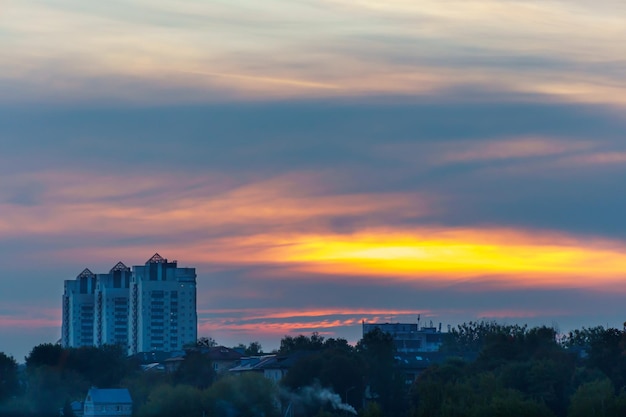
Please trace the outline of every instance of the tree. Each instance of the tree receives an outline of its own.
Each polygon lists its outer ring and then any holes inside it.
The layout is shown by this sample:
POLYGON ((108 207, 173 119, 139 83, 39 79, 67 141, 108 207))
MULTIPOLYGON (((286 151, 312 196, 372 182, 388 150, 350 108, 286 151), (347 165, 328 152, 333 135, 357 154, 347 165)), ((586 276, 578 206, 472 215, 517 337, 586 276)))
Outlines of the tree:
POLYGON ((262 375, 254 373, 245 373, 238 376, 227 376, 218 380, 210 388, 205 391, 204 408, 210 416, 223 416, 256 417, 260 416, 271 417, 280 417, 279 409, 278 392, 276 385, 262 375))
POLYGON ((354 347, 348 344, 347 340, 343 338, 328 338, 324 343, 324 349, 331 349, 340 350, 348 352, 354 352, 354 347))
POLYGON ((248 356, 255 356, 263 354, 262 346, 261 345, 258 341, 254 341, 249 344, 245 349, 244 354, 248 356))
POLYGON ((173 378, 175 383, 189 385, 201 389, 209 387, 214 381, 216 374, 212 362, 208 357, 208 356, 197 350, 187 350, 184 359, 177 370, 175 372, 173 378))
POLYGON ((31 369, 42 366, 47 366, 51 367, 62 368, 67 357, 67 351, 59 345, 55 344, 45 343, 34 347, 25 359, 26 365, 28 369, 31 369))
POLYGON ((196 347, 205 347, 205 348, 218 346, 218 344, 216 340, 210 337, 201 337, 196 341, 195 346, 196 347))
POLYGON ((568 417, 586 417, 590 416, 599 417, 612 417, 623 416, 623 414, 616 414, 616 400, 614 391, 614 387, 610 380, 606 379, 590 382, 579 386, 574 395, 572 396, 568 414, 568 417))
POLYGON ((102 387, 111 387, 119 385, 120 381, 135 368, 120 345, 105 345, 101 347, 87 347, 71 348, 66 350, 66 354, 65 369, 73 371, 81 375, 91 385, 102 387))
POLYGON ((521 416, 536 417, 552 417, 554 416, 550 409, 540 402, 525 398, 519 391, 511 390, 501 390, 496 393, 487 400, 485 404, 472 407, 472 415, 484 417, 517 417, 521 416))
POLYGON ((174 386, 166 385, 162 385, 157 387, 151 392, 145 405, 141 406, 136 414, 140 417, 162 417, 185 416, 203 416, 202 394, 201 391, 193 387, 186 385, 180 385, 174 386))
POLYGON ((315 351, 323 349, 324 345, 324 337, 319 335, 319 333, 315 332, 310 337, 299 335, 295 337, 289 336, 285 336, 281 341, 278 353, 285 354, 297 351, 315 351))
POLYGON ((18 370, 17 363, 13 357, 9 356, 2 352, 0 352, 0 402, 17 394, 19 389, 18 370))
POLYGON ((377 328, 365 334, 361 340, 357 343, 356 350, 362 359, 366 369, 366 380, 372 394, 377 397, 385 415, 393 415, 398 416, 404 414, 407 410, 403 375, 398 371, 394 365, 394 361, 395 347, 392 335, 377 328))
POLYGON ((319 385, 341 395, 342 400, 356 407, 362 405, 362 395, 364 391, 365 368, 362 358, 352 349, 346 349, 343 344, 334 342, 329 344, 324 344, 324 348, 319 351, 300 351, 292 352, 290 359, 295 361, 280 384, 294 391, 311 386, 319 385), (346 399, 348 392, 350 396, 346 399))
POLYGON ((419 416, 439 416, 441 413, 441 408, 448 395, 448 384, 454 385, 463 380, 466 374, 467 363, 459 358, 453 358, 441 364, 436 364, 429 367, 421 373, 413 384, 410 391, 411 405, 414 411, 412 415, 419 416))
POLYGON ((565 347, 575 352, 581 352, 583 357, 587 357, 584 362, 588 368, 596 368, 608 376, 616 388, 620 389, 626 386, 626 332, 613 328, 605 328, 601 326, 589 328, 571 331, 562 343, 565 347))

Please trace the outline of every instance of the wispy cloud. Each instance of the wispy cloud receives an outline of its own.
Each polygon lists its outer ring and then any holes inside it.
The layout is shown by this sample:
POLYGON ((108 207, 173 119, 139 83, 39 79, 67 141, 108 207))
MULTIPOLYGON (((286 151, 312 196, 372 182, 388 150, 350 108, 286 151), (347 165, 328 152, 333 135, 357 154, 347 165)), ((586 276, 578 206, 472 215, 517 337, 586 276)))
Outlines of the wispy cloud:
POLYGON ((23 233, 50 234, 75 229, 85 232, 115 234, 121 236, 141 230, 147 235, 158 235, 169 232, 177 234, 201 230, 209 231, 227 226, 239 225, 245 233, 246 226, 258 229, 296 227, 301 223, 329 219, 335 216, 368 216, 388 213, 410 217, 424 215, 431 210, 431 200, 425 196, 388 193, 383 195, 369 194, 336 195, 325 193, 319 188, 318 176, 309 177, 298 173, 237 186, 213 184, 205 177, 187 182, 188 188, 177 188, 177 177, 161 178, 141 178, 126 188, 122 178, 70 174, 64 175, 43 173, 38 180, 46 183, 46 189, 36 197, 39 203, 29 206, 7 202, 2 204, 5 214, 0 222, 0 228, 6 237, 23 233), (161 228, 153 228, 157 224, 162 224, 161 228))
MULTIPOLYGON (((50 236, 61 234, 71 236, 76 229, 83 235, 99 235, 100 244, 86 248, 73 246, 55 249, 56 255, 71 259, 90 259, 99 261, 101 256, 146 256, 153 248, 152 239, 160 239, 162 245, 184 255, 186 262, 219 265, 231 267, 260 264, 282 266, 284 275, 297 272, 327 275, 331 280, 338 276, 357 276, 383 280, 417 281, 426 283, 451 282, 461 279, 488 280, 495 284, 515 287, 540 286, 582 287, 620 282, 626 265, 625 243, 604 238, 579 237, 568 233, 491 226, 459 227, 423 225, 411 225, 397 220, 414 220, 434 215, 437 206, 431 197, 410 193, 374 193, 334 195, 324 191, 323 177, 293 174, 215 191, 219 186, 196 184, 166 196, 154 189, 157 178, 135 183, 135 189, 115 189, 107 178, 101 184, 97 177, 82 176, 71 182, 66 177, 42 195, 43 202, 32 207, 5 203, 0 228, 5 238, 24 234, 50 236), (145 243, 120 244, 120 239, 139 235, 148 238, 145 243), (350 227, 336 232, 336 219, 352 219, 350 227), (587 276, 595 276, 593 284, 585 280, 587 276), (89 183, 89 189, 83 189, 82 183, 89 183)), ((570 148, 553 143, 532 140, 488 147, 483 155, 464 151, 446 157, 454 161, 481 158, 505 158, 562 152, 570 148)), ((164 183, 159 183, 159 190, 169 189, 164 183)))
POLYGON ((61 312, 60 308, 44 308, 33 306, 26 306, 14 303, 9 303, 3 300, 0 304, 0 328, 9 329, 27 329, 29 330, 43 328, 60 328, 61 322, 61 312))
POLYGON ((63 97, 161 101, 211 101, 211 97, 244 99, 385 94, 427 94, 465 88, 523 94, 539 94, 566 101, 608 103, 624 106, 624 60, 618 58, 626 35, 618 10, 624 6, 619 1, 592 5, 584 1, 542 3, 518 1, 420 2, 420 7, 405 1, 381 2, 313 1, 299 2, 275 1, 253 4, 244 0, 221 4, 200 4, 192 1, 126 2, 103 5, 75 1, 42 3, 30 0, 11 4, 4 12, 6 39, 2 53, 0 82, 21 86, 10 98, 18 101, 20 90, 36 97, 63 97))

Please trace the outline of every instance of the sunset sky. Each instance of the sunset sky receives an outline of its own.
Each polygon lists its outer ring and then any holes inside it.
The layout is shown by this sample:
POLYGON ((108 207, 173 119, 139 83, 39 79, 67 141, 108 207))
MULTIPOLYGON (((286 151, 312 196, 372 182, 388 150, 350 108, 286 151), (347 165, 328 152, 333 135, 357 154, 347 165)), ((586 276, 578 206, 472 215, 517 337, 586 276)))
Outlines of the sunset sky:
POLYGON ((105 273, 120 260, 129 266, 143 264, 155 253, 198 270, 199 333, 228 346, 259 340, 267 351, 277 347, 282 336, 319 331, 323 336, 359 340, 362 321, 406 321, 450 325, 485 318, 503 322, 556 325, 562 330, 598 325, 621 327, 626 317, 626 3, 620 0, 515 1, 511 0, 133 0, 0 0, 0 349, 21 361, 34 345, 60 339, 62 280, 73 279, 85 268, 105 273))

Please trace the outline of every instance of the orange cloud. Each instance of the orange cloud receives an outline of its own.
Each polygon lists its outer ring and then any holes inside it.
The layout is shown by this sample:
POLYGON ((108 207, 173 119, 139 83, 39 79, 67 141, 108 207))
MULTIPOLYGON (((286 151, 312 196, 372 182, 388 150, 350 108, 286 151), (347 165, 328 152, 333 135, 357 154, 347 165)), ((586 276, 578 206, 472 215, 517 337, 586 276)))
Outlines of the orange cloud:
POLYGON ((45 173, 34 179, 49 184, 49 191, 41 196, 45 204, 26 207, 0 203, 3 215, 0 221, 0 230, 7 236, 27 233, 52 234, 64 231, 79 230, 83 232, 116 233, 121 236, 134 235, 138 229, 147 234, 178 233, 227 225, 252 225, 257 228, 269 225, 287 226, 293 223, 334 216, 352 216, 379 213, 393 213, 405 217, 420 216, 430 211, 431 201, 426 196, 397 193, 374 194, 328 195, 320 191, 320 178, 297 173, 242 185, 228 184, 228 180, 216 174, 217 185, 206 179, 185 178, 185 182, 193 191, 176 190, 182 179, 175 177, 130 180, 130 189, 118 187, 124 180, 118 177, 102 179, 92 175, 63 174, 49 175, 45 173), (155 194, 150 198, 134 196, 142 190, 155 194))
MULTIPOLYGON (((102 200, 83 195, 78 180, 53 185, 42 206, 26 207, 4 204, 0 228, 4 236, 71 234, 73 230, 114 238, 142 235, 150 238, 168 236, 157 249, 171 258, 179 258, 187 264, 205 264, 213 268, 258 265, 273 266, 272 275, 276 278, 297 276, 302 273, 424 283, 438 285, 469 279, 497 285, 518 287, 539 286, 586 287, 622 282, 626 263, 626 246, 623 242, 578 237, 564 234, 491 227, 458 228, 402 226, 402 220, 412 220, 436 211, 435 200, 427 196, 398 193, 331 195, 324 193, 319 177, 296 174, 238 186, 198 185, 190 191, 180 190, 165 198, 157 192, 150 198, 118 195, 108 182, 100 184, 96 178, 79 178, 97 188, 104 187, 109 198, 102 200), (369 227, 354 227, 347 233, 336 233, 331 226, 331 219, 346 216, 368 220, 369 227), (393 219, 398 226, 377 227, 381 219, 393 219)), ((105 250, 101 247, 57 249, 54 256, 95 261, 142 260, 155 251, 154 242, 140 244, 113 245, 105 250)), ((497 157, 559 151, 557 144, 528 141, 502 148, 497 146, 489 155, 497 157)), ((138 187, 153 187, 153 179, 138 187)))
POLYGON ((10 311, 12 314, 0 314, 0 328, 13 328, 24 329, 47 328, 56 328, 61 326, 61 309, 57 308, 39 308, 37 307, 3 303, 0 307, 5 311, 10 311))
POLYGON ((592 146, 590 143, 578 141, 569 141, 546 138, 532 137, 527 138, 520 138, 486 141, 474 141, 470 145, 454 143, 455 149, 443 151, 442 163, 473 161, 480 161, 537 157, 560 155, 577 151, 586 150, 592 146))
POLYGON ((41 318, 26 318, 10 316, 0 316, 0 328, 23 328, 27 329, 38 328, 60 328, 61 324, 61 319, 41 318))
POLYGON ((346 316, 355 317, 361 320, 372 320, 372 318, 386 317, 388 318, 409 315, 415 316, 420 315, 427 316, 435 314, 428 310, 386 309, 346 308, 329 308, 300 310, 296 309, 289 309, 287 310, 271 308, 265 308, 261 309, 198 309, 199 315, 224 316, 230 316, 236 314, 247 320, 260 320, 306 318, 313 318, 329 316, 338 317, 346 316))
POLYGON ((314 331, 333 338, 337 331, 345 327, 359 328, 362 322, 387 322, 398 320, 414 322, 419 314, 425 319, 435 315, 431 310, 391 309, 342 308, 311 308, 305 309, 271 308, 215 309, 199 309, 199 333, 219 338, 226 337, 232 337, 261 338, 270 336, 276 338, 289 334, 293 335, 310 333, 314 331))
POLYGON ((564 158, 559 161, 561 164, 582 166, 587 165, 607 165, 607 166, 619 164, 626 164, 626 152, 620 151, 608 151, 604 152, 596 152, 568 157, 564 158))

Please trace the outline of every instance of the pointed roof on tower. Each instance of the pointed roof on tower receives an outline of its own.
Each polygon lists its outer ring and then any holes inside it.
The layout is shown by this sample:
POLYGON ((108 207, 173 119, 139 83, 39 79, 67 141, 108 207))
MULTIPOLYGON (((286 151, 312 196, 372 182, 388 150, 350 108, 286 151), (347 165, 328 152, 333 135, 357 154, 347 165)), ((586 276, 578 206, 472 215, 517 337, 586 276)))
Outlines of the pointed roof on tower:
POLYGON ((117 271, 130 271, 130 268, 125 265, 124 263, 120 261, 110 270, 110 273, 117 271))
POLYGON ((167 263, 167 259, 166 259, 162 257, 157 253, 156 253, 145 263, 149 264, 156 263, 167 263))
POLYGON ((78 279, 85 277, 95 277, 95 274, 87 268, 86 268, 77 276, 77 280, 78 279))

